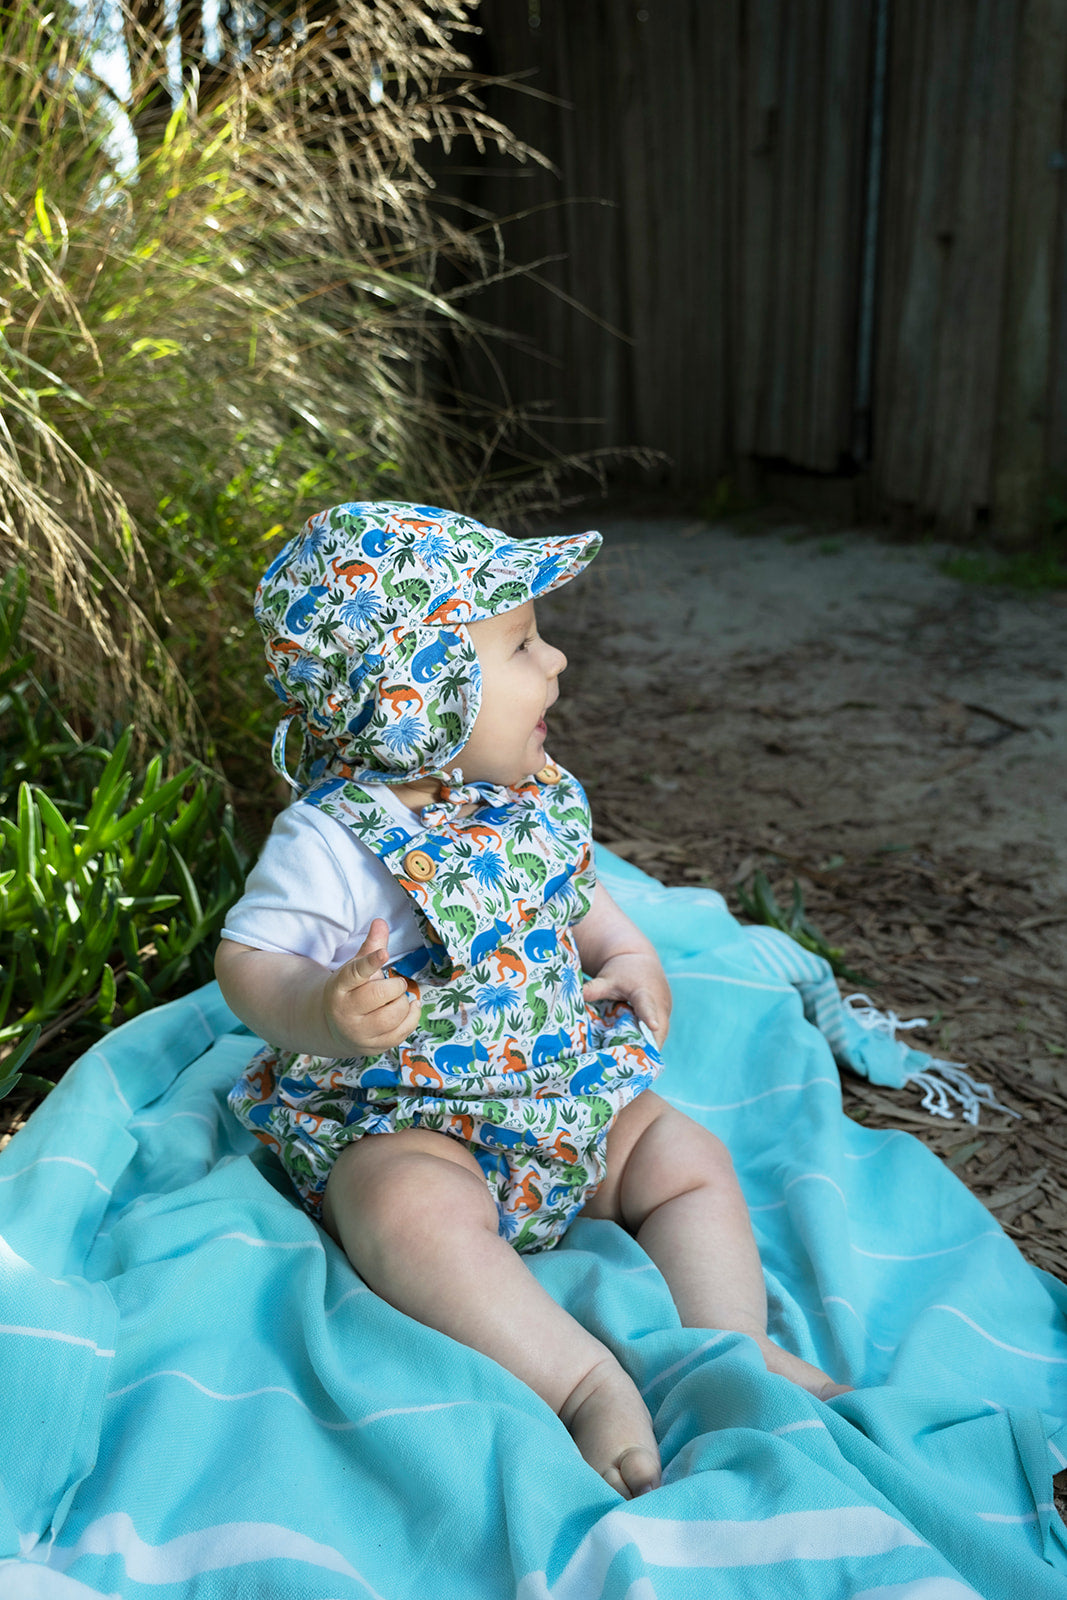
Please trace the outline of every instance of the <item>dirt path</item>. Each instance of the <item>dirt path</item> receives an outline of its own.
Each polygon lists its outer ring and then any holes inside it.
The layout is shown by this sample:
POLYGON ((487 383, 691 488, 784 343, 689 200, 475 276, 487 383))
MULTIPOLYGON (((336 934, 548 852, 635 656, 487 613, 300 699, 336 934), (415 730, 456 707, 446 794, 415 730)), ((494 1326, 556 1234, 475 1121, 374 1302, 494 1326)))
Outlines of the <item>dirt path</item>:
POLYGON ((872 1124, 905 1126, 939 1149, 1039 1266, 1067 1275, 1067 595, 1025 597, 969 587, 938 572, 938 546, 895 546, 867 533, 811 534, 797 523, 740 535, 723 524, 600 519, 606 549, 582 580, 541 604, 542 629, 572 661, 550 724, 549 749, 587 780, 600 839, 665 882, 714 885, 741 911, 737 891, 761 867, 785 902, 798 880, 812 921, 845 955, 878 1005, 930 1021, 914 1042, 969 1065, 1021 1118, 983 1115, 980 1128, 929 1119, 912 1093, 890 1096, 852 1078, 845 1087, 848 1113, 872 1124))

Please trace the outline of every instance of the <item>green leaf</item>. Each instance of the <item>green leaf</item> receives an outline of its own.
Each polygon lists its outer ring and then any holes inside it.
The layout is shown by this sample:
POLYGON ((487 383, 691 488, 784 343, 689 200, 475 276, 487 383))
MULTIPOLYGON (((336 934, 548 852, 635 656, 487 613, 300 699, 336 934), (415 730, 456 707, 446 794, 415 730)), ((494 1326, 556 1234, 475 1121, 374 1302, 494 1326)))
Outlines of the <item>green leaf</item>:
POLYGON ((116 1004, 117 986, 114 972, 111 966, 105 963, 101 973, 99 997, 94 1011, 101 1024, 106 1027, 110 1025, 116 1004))
POLYGON ((51 244, 53 240, 53 229, 48 215, 43 188, 37 187, 34 198, 34 207, 37 223, 42 236, 46 243, 51 244))
POLYGON ((158 786, 162 769, 162 758, 157 755, 151 759, 145 772, 141 787, 141 797, 145 798, 155 791, 158 786))
POLYGON ((129 1017, 152 1008, 158 1004, 158 999, 138 972, 129 971, 127 975, 127 982, 133 993, 132 1004, 129 1000, 124 1003, 123 1010, 125 1015, 129 1017))
POLYGON ((55 1084, 52 1080, 29 1073, 23 1073, 20 1078, 24 1089, 43 1097, 48 1094, 55 1088, 55 1084))
MULTIPOLYGON (((201 782, 196 787, 193 794, 176 819, 168 827, 168 838, 172 844, 179 847, 184 845, 189 835, 203 816, 207 807, 208 797, 206 786, 201 782)), ((195 769, 189 768, 190 773, 195 769)))
POLYGON ((140 956, 138 932, 132 919, 124 918, 120 920, 117 932, 119 945, 129 976, 141 975, 143 969, 140 956))
POLYGON ((123 816, 117 819, 107 836, 107 844, 113 844, 125 837, 150 817, 169 806, 180 794, 194 773, 196 769, 190 766, 137 803, 123 816))
POLYGON ((40 841, 40 831, 39 818, 31 786, 24 781, 19 787, 18 804, 18 836, 17 853, 18 871, 22 880, 28 885, 35 881, 40 841))
POLYGON ((126 728, 115 745, 94 790, 91 804, 85 817, 85 835, 78 841, 77 852, 79 859, 92 855, 101 845, 111 842, 113 824, 120 813, 132 783, 132 774, 125 770, 132 737, 132 728, 126 728))
POLYGON ((55 842, 57 853, 59 870, 64 879, 68 881, 74 877, 76 868, 74 849, 70 827, 47 793, 36 785, 34 792, 41 819, 45 828, 55 842))
POLYGON ((56 923, 49 949, 49 959, 45 982, 46 992, 54 981, 58 981, 58 975, 66 965, 66 958, 72 932, 72 927, 69 921, 64 920, 56 923))
POLYGON ((203 909, 199 895, 183 856, 168 840, 169 858, 181 889, 182 897, 188 910, 191 920, 195 923, 200 923, 203 919, 203 909))
POLYGON ((22 1076, 20 1069, 36 1047, 42 1031, 40 1025, 35 1025, 16 1048, 0 1061, 0 1098, 6 1096, 14 1087, 22 1076))
POLYGON ((44 990, 43 979, 31 931, 25 928, 15 930, 12 941, 12 971, 18 973, 18 981, 28 990, 31 1001, 36 1002, 42 998, 44 990))

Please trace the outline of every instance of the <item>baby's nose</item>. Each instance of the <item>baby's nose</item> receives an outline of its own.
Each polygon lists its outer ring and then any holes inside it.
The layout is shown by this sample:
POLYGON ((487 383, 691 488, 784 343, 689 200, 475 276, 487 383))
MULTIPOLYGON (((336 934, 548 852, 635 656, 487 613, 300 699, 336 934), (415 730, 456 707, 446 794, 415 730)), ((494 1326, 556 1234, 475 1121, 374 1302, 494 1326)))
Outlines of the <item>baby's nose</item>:
POLYGON ((566 668, 568 663, 567 658, 563 652, 553 645, 552 648, 553 661, 549 669, 550 676, 555 677, 562 673, 566 668))

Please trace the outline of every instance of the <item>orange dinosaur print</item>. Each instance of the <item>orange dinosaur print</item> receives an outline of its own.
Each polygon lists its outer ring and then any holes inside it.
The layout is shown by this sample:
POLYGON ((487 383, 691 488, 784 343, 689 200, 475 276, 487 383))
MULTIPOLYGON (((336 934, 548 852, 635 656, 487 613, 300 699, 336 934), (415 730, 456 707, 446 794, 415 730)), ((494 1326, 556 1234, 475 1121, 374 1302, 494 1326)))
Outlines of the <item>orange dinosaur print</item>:
POLYGON ((357 591, 360 579, 368 577, 374 579, 378 576, 375 567, 369 563, 354 559, 344 560, 336 558, 329 564, 336 580, 345 583, 352 594, 357 591))
POLYGON ((439 532, 442 524, 436 520, 397 515, 395 519, 399 527, 412 529, 418 536, 422 537, 430 533, 439 532))
POLYGON ((507 1072, 525 1071, 528 1065, 526 1057, 518 1047, 517 1039, 510 1038, 502 1041, 502 1069, 507 1072))
POLYGON ((435 1068, 425 1056, 421 1056, 402 1048, 400 1054, 404 1075, 413 1086, 440 1090, 444 1089, 444 1078, 442 1073, 435 1068))
POLYGON ((533 1213, 537 1211, 541 1204, 542 1194, 533 1182, 529 1173, 523 1173, 521 1180, 514 1185, 514 1197, 508 1208, 511 1212, 521 1210, 533 1213))
POLYGON ((395 716, 403 715, 404 711, 412 707, 419 711, 423 709, 424 702, 421 694, 410 685, 398 685, 390 687, 381 687, 378 692, 380 700, 388 702, 395 716))
POLYGON ((247 1078, 251 1088, 257 1098, 261 1100, 267 1100, 274 1093, 276 1078, 270 1061, 264 1061, 257 1069, 254 1065, 248 1072, 247 1078))
POLYGON ((526 966, 515 953, 506 949, 500 949, 493 954, 491 958, 497 969, 497 981, 502 984, 506 982, 509 975, 513 975, 521 982, 525 981, 527 974, 526 966))
POLYGON ((453 597, 437 607, 426 616, 425 622, 430 625, 443 625, 464 621, 464 615, 459 613, 462 606, 465 615, 469 615, 471 608, 470 602, 460 597, 453 597))
POLYGON ((473 842, 484 840, 498 848, 502 846, 502 840, 498 831, 488 826, 476 824, 470 824, 464 830, 465 837, 473 842))

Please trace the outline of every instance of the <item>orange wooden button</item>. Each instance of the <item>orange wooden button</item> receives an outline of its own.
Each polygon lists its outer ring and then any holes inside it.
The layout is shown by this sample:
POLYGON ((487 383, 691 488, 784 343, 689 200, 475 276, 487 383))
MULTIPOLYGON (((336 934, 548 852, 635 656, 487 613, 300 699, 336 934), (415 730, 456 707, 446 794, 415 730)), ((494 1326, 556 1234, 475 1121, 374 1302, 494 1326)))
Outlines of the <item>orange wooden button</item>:
POLYGON ((430 855, 420 850, 412 850, 405 855, 402 863, 408 876, 419 882, 424 882, 434 878, 436 871, 436 866, 430 855))
POLYGON ((561 775, 559 769, 553 764, 549 763, 533 775, 537 781, 544 785, 553 785, 559 782, 561 775))

